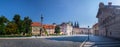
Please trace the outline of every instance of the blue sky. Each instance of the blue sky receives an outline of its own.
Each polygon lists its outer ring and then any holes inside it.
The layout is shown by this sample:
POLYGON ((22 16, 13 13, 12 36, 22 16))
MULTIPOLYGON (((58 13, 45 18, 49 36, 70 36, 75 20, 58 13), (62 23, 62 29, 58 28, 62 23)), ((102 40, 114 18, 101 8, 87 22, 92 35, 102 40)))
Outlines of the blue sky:
POLYGON ((4 15, 6 17, 10 20, 12 20, 12 19, 15 13, 16 14, 20 14, 22 19, 26 16, 29 16, 32 20, 34 22, 40 22, 40 15, 43 14, 44 18, 44 22, 42 23, 46 24, 50 24, 55 23, 59 24, 63 22, 73 21, 72 22, 78 21, 81 28, 82 27, 87 27, 88 25, 91 26, 97 22, 96 14, 97 14, 99 2, 102 2, 106 4, 106 6, 108 2, 112 2, 112 4, 119 5, 120 5, 120 1, 118 0, 0 0, 0 15, 4 15))

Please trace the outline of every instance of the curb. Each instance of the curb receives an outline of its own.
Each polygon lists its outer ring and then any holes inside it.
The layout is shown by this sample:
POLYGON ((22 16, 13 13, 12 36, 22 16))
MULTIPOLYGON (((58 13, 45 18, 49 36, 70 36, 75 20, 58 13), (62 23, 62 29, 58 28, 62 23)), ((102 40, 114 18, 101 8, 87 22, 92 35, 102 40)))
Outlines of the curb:
POLYGON ((83 43, 79 46, 82 47, 83 47, 87 40, 87 37, 85 41, 83 41, 83 43))

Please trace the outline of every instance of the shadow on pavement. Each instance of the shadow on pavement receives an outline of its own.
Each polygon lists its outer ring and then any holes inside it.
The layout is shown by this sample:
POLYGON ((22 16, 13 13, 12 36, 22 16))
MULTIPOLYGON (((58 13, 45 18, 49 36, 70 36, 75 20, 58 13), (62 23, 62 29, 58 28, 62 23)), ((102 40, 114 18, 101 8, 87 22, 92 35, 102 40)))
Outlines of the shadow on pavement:
POLYGON ((78 42, 82 42, 88 37, 86 36, 71 36, 69 37, 62 37, 50 38, 46 38, 46 39, 59 41, 67 41, 78 42))
POLYGON ((88 41, 95 43, 90 47, 96 47, 94 46, 99 47, 120 47, 120 41, 110 38, 106 37, 98 36, 90 36, 90 40, 88 41))

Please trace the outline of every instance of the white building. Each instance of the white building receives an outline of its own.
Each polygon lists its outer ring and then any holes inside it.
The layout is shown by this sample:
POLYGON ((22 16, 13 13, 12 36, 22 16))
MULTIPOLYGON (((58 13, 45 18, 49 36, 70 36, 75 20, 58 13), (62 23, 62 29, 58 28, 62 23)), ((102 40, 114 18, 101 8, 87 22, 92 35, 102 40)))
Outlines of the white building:
POLYGON ((73 27, 72 28, 71 23, 67 22, 69 23, 63 23, 60 25, 61 31, 63 34, 68 35, 72 35, 72 31, 73 27))

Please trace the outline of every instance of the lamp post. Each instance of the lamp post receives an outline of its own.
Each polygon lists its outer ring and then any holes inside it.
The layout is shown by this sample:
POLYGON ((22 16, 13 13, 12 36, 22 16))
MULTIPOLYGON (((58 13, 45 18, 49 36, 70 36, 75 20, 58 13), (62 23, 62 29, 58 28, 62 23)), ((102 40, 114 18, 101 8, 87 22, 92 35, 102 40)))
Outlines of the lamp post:
POLYGON ((40 34, 41 37, 42 35, 43 28, 42 30, 43 26, 42 24, 43 20, 43 16, 42 13, 40 19, 41 19, 40 23, 41 22, 40 34))
POLYGON ((105 25, 106 37, 107 37, 108 33, 107 35, 108 31, 106 27, 105 25))
POLYGON ((88 27, 88 41, 89 39, 89 25, 88 27))

